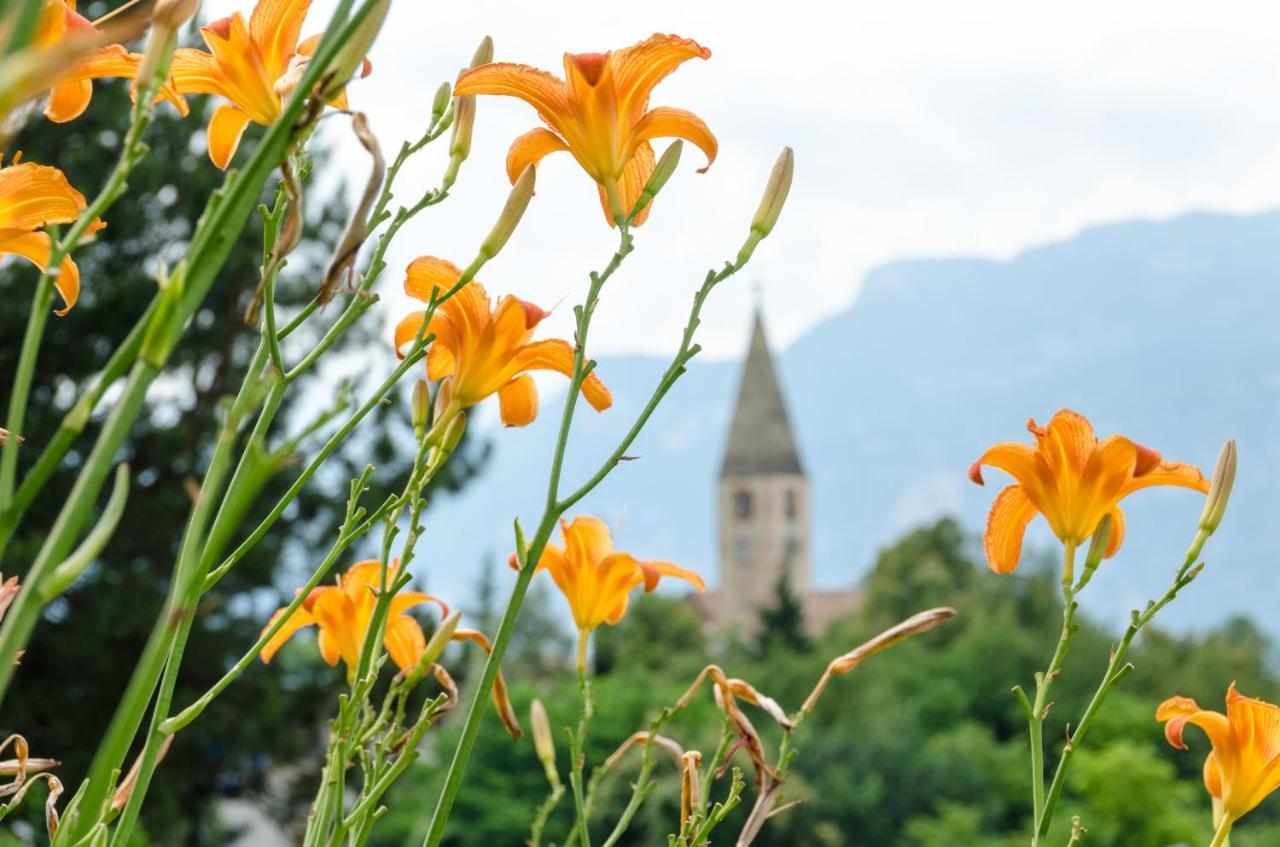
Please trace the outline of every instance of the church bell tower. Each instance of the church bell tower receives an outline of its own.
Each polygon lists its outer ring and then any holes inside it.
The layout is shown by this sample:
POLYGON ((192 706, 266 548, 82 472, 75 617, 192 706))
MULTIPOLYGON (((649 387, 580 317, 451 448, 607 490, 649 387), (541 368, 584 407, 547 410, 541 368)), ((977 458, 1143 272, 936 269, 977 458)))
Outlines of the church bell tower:
POLYGON ((793 595, 803 602, 812 595, 810 486, 800 460, 760 311, 757 307, 718 484, 719 583, 716 603, 718 624, 722 629, 750 635, 757 625, 761 611, 776 606, 779 585, 786 578, 793 595))

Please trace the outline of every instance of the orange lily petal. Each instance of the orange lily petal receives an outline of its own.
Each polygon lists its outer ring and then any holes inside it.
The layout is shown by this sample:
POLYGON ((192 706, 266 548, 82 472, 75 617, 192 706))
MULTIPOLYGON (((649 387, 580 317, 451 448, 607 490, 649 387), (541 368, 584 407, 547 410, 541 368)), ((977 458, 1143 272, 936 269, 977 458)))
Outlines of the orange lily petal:
POLYGON ((404 286, 405 293, 414 298, 429 304, 435 291, 438 297, 450 290, 460 279, 462 272, 458 267, 449 261, 432 256, 424 256, 416 259, 408 266, 404 286))
POLYGON ((213 113, 208 128, 208 150, 211 161, 220 169, 226 170, 239 145, 242 135, 251 119, 250 115, 233 104, 221 104, 213 113))
POLYGON ((1144 488, 1163 485, 1175 486, 1193 489, 1207 494, 1210 489, 1210 482, 1198 468, 1188 464, 1176 462, 1160 462, 1155 469, 1128 482, 1124 489, 1126 494, 1144 488))
POLYGON ((409 314, 398 323, 394 333, 394 345, 398 355, 403 346, 416 338, 425 316, 425 311, 416 311, 409 314))
POLYGON ((171 65, 170 75, 177 90, 184 94, 216 94, 231 99, 228 82, 212 55, 204 51, 191 48, 179 48, 175 52, 171 65))
MULTIPOLYGON (((34 264, 43 272, 47 272, 52 250, 52 241, 49 235, 43 232, 28 232, 15 234, 6 234, 0 237, 0 255, 9 254, 21 256, 34 264)), ((59 271, 54 283, 64 303, 64 307, 54 313, 60 316, 66 315, 77 301, 80 289, 79 270, 75 263, 69 257, 63 259, 59 266, 59 271)))
POLYGON ((1111 558, 1117 553, 1123 541, 1125 532, 1125 519, 1122 509, 1116 508, 1109 513, 1112 519, 1111 528, 1111 532, 1107 547, 1104 553, 1104 558, 1111 558))
POLYGON ((50 120, 56 123, 68 122, 80 116, 88 107, 91 101, 93 90, 91 81, 85 78, 62 83, 52 88, 43 114, 50 120))
POLYGON ((75 221, 87 204, 83 195, 71 186, 63 172, 55 168, 31 163, 20 163, 0 170, 0 231, 15 229, 20 230, 36 229, 52 223, 70 223, 75 221))
POLYGON ((532 422, 536 417, 538 409, 538 393, 532 377, 527 374, 520 374, 509 382, 499 390, 500 417, 503 424, 508 427, 523 427, 532 422))
POLYGON ((681 579, 691 584, 700 592, 705 592, 705 583, 700 575, 695 572, 664 561, 638 561, 637 564, 643 574, 646 593, 655 590, 662 576, 668 576, 681 579))
POLYGON ((610 58, 614 67, 614 82, 620 99, 625 105, 623 113, 629 112, 637 117, 647 109, 648 98, 654 87, 686 61, 694 58, 709 59, 712 52, 692 40, 670 35, 655 34, 633 46, 615 51, 610 58))
POLYGON ((1082 474, 1093 450, 1098 442, 1090 422, 1081 415, 1068 409, 1062 409, 1055 413, 1048 424, 1043 428, 1036 425, 1033 419, 1028 421, 1028 428, 1035 436, 1042 455, 1055 475, 1070 471, 1077 475, 1082 474))
POLYGON ((549 153, 569 151, 569 147, 559 136, 545 128, 537 128, 518 137, 512 144, 507 154, 506 167, 510 181, 514 184, 529 164, 536 165, 549 153))
POLYGON ((699 173, 705 173, 714 162, 718 151, 718 142, 703 120, 691 112, 685 110, 667 107, 659 107, 648 112, 634 128, 632 143, 635 145, 658 138, 672 137, 685 139, 698 146, 706 156, 707 162, 705 166, 699 169, 699 173))
POLYGON ((312 0, 259 0, 252 13, 249 24, 249 30, 254 42, 262 52, 264 66, 269 79, 277 79, 284 74, 291 58, 297 52, 302 26, 312 0))
MULTIPOLYGON (((528 344, 520 349, 513 361, 515 371, 548 370, 571 376, 573 371, 573 348, 563 339, 549 339, 528 344)), ((582 393, 590 405, 598 411, 603 411, 612 405, 611 394, 593 371, 585 379, 582 386, 582 393)))
MULTIPOLYGON (((260 656, 264 664, 269 663, 281 646, 300 630, 317 623, 316 619, 304 607, 299 607, 289 617, 281 628, 268 641, 261 651, 260 656)), ((274 613, 263 630, 264 633, 271 628, 287 609, 281 608, 274 613)))
POLYGON ((414 618, 401 616, 388 621, 384 638, 384 645, 392 661, 402 670, 414 667, 422 657, 426 646, 426 638, 421 626, 414 618))
POLYGON ((552 74, 526 65, 511 63, 492 63, 463 72, 459 77, 454 88, 455 96, 486 94, 515 96, 534 107, 542 119, 557 130, 572 113, 564 82, 552 74))
POLYGON ((1003 489, 992 504, 984 537, 984 547, 989 566, 997 573, 1011 573, 1017 568, 1026 529, 1031 520, 1039 513, 1022 486, 1014 484, 1003 489))

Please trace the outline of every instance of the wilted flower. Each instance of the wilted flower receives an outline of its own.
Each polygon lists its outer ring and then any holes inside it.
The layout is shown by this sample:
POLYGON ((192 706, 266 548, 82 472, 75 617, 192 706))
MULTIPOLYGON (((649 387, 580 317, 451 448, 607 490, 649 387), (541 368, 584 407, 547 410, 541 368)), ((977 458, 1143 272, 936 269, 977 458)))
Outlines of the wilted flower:
MULTIPOLYGON (((55 72, 43 76, 37 81, 40 87, 24 92, 33 98, 43 90, 51 92, 44 113, 51 121, 62 122, 73 120, 85 111, 92 98, 92 80, 103 78, 136 79, 143 60, 142 54, 128 52, 120 43, 97 46, 105 36, 94 24, 77 12, 75 0, 43 0, 43 7, 30 45, 33 50, 52 54, 58 50, 66 55, 55 72), (74 47, 77 41, 84 45, 83 51, 74 47)), ((184 116, 188 113, 187 105, 172 84, 165 82, 160 96, 171 101, 184 116)))
MULTIPOLYGON (((0 255, 18 255, 32 262, 43 271, 48 271, 53 245, 51 237, 40 229, 49 224, 73 223, 86 207, 85 198, 71 186, 62 172, 55 168, 28 163, 14 163, 7 167, 0 167, 0 255)), ((56 313, 64 316, 77 301, 80 288, 78 268, 69 257, 63 257, 54 282, 65 306, 56 313)), ((94 222, 85 232, 92 235, 106 225, 99 220, 94 222)))
MULTIPOLYGON (((598 184, 605 215, 611 226, 631 212, 656 165, 650 140, 662 137, 686 138, 705 152, 709 167, 717 155, 717 141, 705 123, 690 111, 664 107, 648 109, 652 88, 684 62, 693 58, 709 59, 710 51, 691 40, 658 33, 632 47, 606 53, 564 54, 565 80, 531 66, 509 63, 488 64, 462 73, 455 87, 455 95, 492 94, 514 96, 532 105, 549 128, 537 128, 515 139, 507 155, 507 175, 514 183, 526 166, 553 152, 568 151, 598 184)), ((647 218, 647 207, 632 221, 637 226, 647 218)))
POLYGON ((603 623, 615 624, 625 615, 631 591, 643 584, 646 591, 654 591, 663 575, 686 580, 701 592, 706 587, 698 574, 667 562, 638 560, 628 553, 615 551, 608 527, 601 519, 588 516, 579 516, 570 523, 560 520, 565 547, 547 543, 536 568, 547 570, 569 603, 575 623, 580 633, 578 660, 579 668, 585 667, 585 651, 590 633, 603 623))
MULTIPOLYGON (((538 407, 538 392, 529 371, 548 370, 571 376, 573 372, 574 349, 564 339, 530 340, 538 323, 550 313, 509 294, 493 308, 483 285, 473 280, 438 307, 425 332, 435 336, 427 357, 427 378, 442 381, 437 401, 436 426, 441 426, 462 411, 498 393, 501 419, 506 426, 525 426, 536 418, 538 407)), ((433 257, 420 257, 409 266, 405 286, 406 294, 430 304, 433 294, 440 297, 457 283, 462 272, 449 262, 433 257)), ((603 411, 613 403, 609 392, 593 372, 582 383, 581 393, 596 410, 603 411)), ((406 316, 395 329, 396 350, 418 336, 426 312, 419 311, 406 316)))
POLYGON ((1044 428, 1029 419, 1028 428, 1035 437, 1035 447, 1019 443, 1000 443, 986 451, 969 469, 970 479, 982 485, 981 465, 989 465, 1008 472, 1018 482, 1001 490, 990 511, 984 542, 989 567, 1000 574, 1014 571, 1018 563, 1025 529, 1036 514, 1043 514, 1058 539, 1074 548, 1090 537, 1104 515, 1111 514, 1113 522, 1110 542, 1105 555, 1110 558, 1120 547, 1124 534, 1124 517, 1118 506, 1120 500, 1139 489, 1161 485, 1181 486, 1208 493, 1209 481, 1192 465, 1162 461, 1160 454, 1117 434, 1099 442, 1087 418, 1067 409, 1057 412, 1044 428))
POLYGON ((1226 696, 1226 715, 1201 709, 1193 699, 1175 696, 1161 704, 1156 713, 1156 719, 1165 723, 1166 736, 1170 744, 1179 749, 1188 749, 1182 737, 1187 722, 1200 727, 1209 738, 1212 748, 1205 762, 1204 777, 1206 788, 1214 799, 1215 824, 1223 827, 1220 833, 1228 831, 1233 823, 1252 810, 1280 786, 1280 706, 1240 695, 1233 682, 1226 696))
POLYGON ((751 760, 755 769, 757 787, 763 786, 766 777, 777 776, 767 761, 760 736, 747 716, 738 705, 738 699, 761 708, 783 728, 788 731, 794 728, 794 723, 774 699, 763 694, 745 680, 730 677, 717 665, 708 665, 695 679, 693 683, 677 703, 676 709, 685 708, 707 678, 712 681, 715 705, 726 713, 738 739, 736 747, 743 749, 751 760))
MULTIPOLYGON (((218 107, 211 118, 208 130, 209 157, 219 168, 226 169, 238 146, 241 137, 250 120, 266 127, 274 123, 282 111, 283 99, 275 84, 288 74, 294 56, 310 57, 319 43, 320 35, 299 42, 301 27, 312 0, 259 0, 248 22, 240 12, 213 22, 201 30, 210 52, 189 48, 178 49, 173 59, 172 76, 178 91, 184 94, 217 94, 231 102, 218 107)), ((341 110, 347 108, 345 92, 341 92, 329 102, 341 110)))
MULTIPOLYGON (((331 667, 341 660, 346 664, 349 675, 354 673, 358 665, 365 635, 373 614, 381 581, 382 563, 376 559, 355 564, 342 577, 338 585, 319 587, 311 591, 301 606, 294 611, 261 651, 262 662, 269 663, 281 646, 302 628, 314 625, 319 627, 318 642, 322 657, 331 667)), ((404 591, 395 595, 388 609, 384 633, 384 645, 393 662, 401 669, 414 667, 425 650, 426 640, 421 625, 405 612, 411 608, 425 602, 436 602, 447 614, 447 607, 437 599, 422 592, 404 591)), ((264 630, 269 629, 286 610, 282 609, 274 613, 264 630)), ((388 570, 387 583, 392 585, 398 569, 393 565, 388 570)))

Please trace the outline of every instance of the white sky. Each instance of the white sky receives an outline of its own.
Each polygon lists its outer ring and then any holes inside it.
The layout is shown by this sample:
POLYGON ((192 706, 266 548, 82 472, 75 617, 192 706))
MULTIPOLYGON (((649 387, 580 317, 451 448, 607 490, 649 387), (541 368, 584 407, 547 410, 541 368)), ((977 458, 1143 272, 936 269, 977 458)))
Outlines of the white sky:
MULTIPOLYGON (((691 62, 655 90, 653 103, 692 109, 706 120, 720 140, 721 156, 707 176, 694 174, 702 155, 688 145, 682 170, 667 188, 638 238, 638 249, 608 290, 592 332, 596 352, 671 351, 683 327, 689 299, 704 271, 736 253, 775 156, 785 143, 797 150, 796 178, 786 215, 745 276, 719 292, 703 326, 703 345, 715 357, 741 354, 754 280, 762 280, 772 335, 782 345, 854 298, 867 270, 897 257, 948 254, 1008 256, 1030 245, 1069 236, 1083 226, 1138 216, 1164 217, 1195 207, 1247 212, 1273 206, 1280 191, 1279 5, 1273 3, 1095 2, 840 3, 661 0, 628 4, 560 0, 556 3, 398 0, 372 56, 375 75, 351 89, 353 107, 366 111, 388 154, 424 127, 434 88, 455 76, 484 33, 494 36, 498 58, 560 71, 562 51, 591 52, 629 45, 657 30, 695 38, 714 51, 710 62, 691 62)), ((545 160, 531 213, 504 253, 480 275, 492 293, 513 292, 547 307, 561 304, 548 329, 564 331, 591 268, 602 266, 614 245, 587 177, 563 153, 545 160)), ((476 141, 453 198, 405 228, 381 287, 389 323, 404 310, 400 271, 416 255, 432 252, 466 265, 508 191, 502 162, 510 139, 539 123, 531 108, 512 98, 481 98, 476 141)), ((441 172, 439 151, 405 172, 405 184, 425 189, 441 172)), ((348 146, 337 163, 354 183, 365 177, 366 160, 348 146)), ((251 8, 251 0, 205 0, 205 19, 251 8)), ((317 0, 307 34, 321 27, 332 0, 317 0)), ((346 132, 335 119, 325 131, 333 138, 346 132)))

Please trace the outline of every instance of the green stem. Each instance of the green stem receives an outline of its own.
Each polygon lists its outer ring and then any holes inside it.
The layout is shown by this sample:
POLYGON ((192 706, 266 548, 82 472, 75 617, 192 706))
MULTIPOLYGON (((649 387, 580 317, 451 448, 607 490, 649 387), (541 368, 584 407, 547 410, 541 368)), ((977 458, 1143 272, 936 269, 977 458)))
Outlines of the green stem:
POLYGON ((1043 732, 1043 723, 1049 706, 1048 695, 1060 671, 1075 631, 1074 618, 1077 607, 1072 589, 1076 544, 1067 541, 1064 545, 1062 581, 1064 602, 1062 627, 1054 654, 1046 671, 1036 675, 1036 693, 1034 702, 1028 713, 1033 809, 1033 847, 1040 843, 1039 827, 1045 807, 1045 782, 1043 732))
POLYGON ((137 362, 116 406, 105 423, 97 442, 37 556, 26 575, 21 590, 6 614, 0 629, 0 700, 7 688, 17 667, 16 658, 24 648, 42 610, 41 583, 68 554, 90 512, 93 502, 111 470, 113 460, 122 445, 133 422, 144 403, 146 391, 159 370, 144 362, 137 362))
MULTIPOLYGON (((590 847, 589 824, 589 814, 584 794, 585 746, 588 729, 594 713, 594 701, 591 689, 590 679, 585 670, 585 663, 579 666, 579 686, 582 704, 579 722, 576 732, 571 738, 570 752, 571 756, 570 784, 575 804, 575 828, 582 847, 590 847)), ((580 637, 579 657, 585 656, 586 634, 580 637)))
POLYGON ((7 510, 12 504, 20 447, 19 442, 24 430, 26 409, 38 354, 54 296, 54 286, 52 278, 43 274, 38 281, 27 323, 14 380, 5 427, 11 434, 0 452, 0 511, 7 510))
POLYGON ((1142 613, 1133 611, 1131 621, 1121 639, 1112 651, 1107 668, 1098 687, 1068 740, 1055 771, 1043 811, 1038 819, 1037 834, 1038 840, 1046 837, 1074 754, 1083 741, 1109 695, 1134 668, 1124 660, 1127 653, 1137 635, 1154 617, 1158 612, 1174 600, 1179 593, 1195 579, 1201 569, 1196 564, 1204 546, 1212 532, 1199 528, 1169 588, 1158 600, 1150 601, 1142 613))

